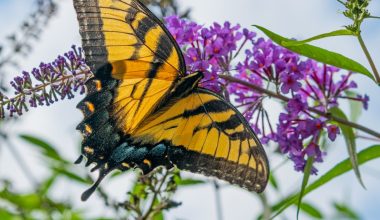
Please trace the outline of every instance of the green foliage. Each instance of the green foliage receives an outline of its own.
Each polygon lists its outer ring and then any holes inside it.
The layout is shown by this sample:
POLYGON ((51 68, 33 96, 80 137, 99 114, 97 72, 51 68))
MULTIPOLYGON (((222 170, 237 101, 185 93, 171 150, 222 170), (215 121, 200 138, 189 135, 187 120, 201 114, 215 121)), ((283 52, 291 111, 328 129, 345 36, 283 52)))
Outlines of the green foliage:
MULTIPOLYGON (((352 170, 352 164, 350 159, 346 159, 335 166, 326 173, 320 177, 306 188, 303 195, 306 195, 311 192, 343 174, 351 170, 352 170)), ((358 153, 358 164, 360 165, 374 159, 380 158, 380 145, 374 145, 365 149, 358 153)), ((281 213, 287 208, 297 202, 297 198, 299 198, 299 194, 298 192, 288 196, 284 199, 277 203, 271 207, 272 211, 275 213, 272 218, 276 217, 281 213)))
MULTIPOLYGON (((364 184, 361 178, 361 176, 358 165, 358 160, 356 150, 356 145, 355 134, 353 128, 349 126, 345 125, 341 123, 337 123, 341 130, 343 134, 345 140, 349 155, 352 166, 356 176, 363 188, 365 188, 364 184)), ((337 107, 329 109, 331 110, 329 111, 334 115, 340 118, 347 120, 347 117, 344 112, 337 107)))
POLYGON ((324 216, 320 210, 319 210, 314 206, 308 203, 304 202, 303 202, 300 207, 301 210, 305 213, 314 218, 319 219, 324 219, 324 216))
POLYGON ((366 69, 363 65, 349 58, 342 55, 322 48, 307 44, 306 43, 294 46, 293 45, 296 41, 285 38, 263 27, 257 25, 253 25, 256 27, 267 35, 271 39, 278 44, 292 51, 315 60, 344 69, 363 74, 373 80, 375 80, 370 71, 366 69))
POLYGON ((270 173, 269 180, 270 185, 276 190, 279 190, 279 186, 277 181, 273 173, 270 173))
POLYGON ((347 205, 348 204, 334 202, 333 205, 336 211, 338 216, 336 217, 341 218, 354 220, 358 220, 361 219, 357 213, 351 208, 347 205))
POLYGON ((30 135, 24 134, 19 136, 21 137, 20 138, 25 141, 29 143, 35 147, 37 147, 40 151, 45 157, 61 163, 68 164, 69 162, 63 159, 55 149, 54 147, 45 141, 41 139, 30 135))
POLYGON ((305 190, 306 187, 308 183, 309 179, 310 176, 312 171, 314 159, 314 157, 308 157, 306 165, 304 170, 304 174, 302 183, 301 188, 299 195, 297 207, 297 220, 299 216, 299 213, 301 207, 302 201, 302 200, 305 190))
POLYGON ((287 41, 283 42, 283 45, 286 46, 299 46, 306 43, 317 40, 329 37, 340 36, 355 36, 355 33, 349 30, 345 29, 340 29, 342 30, 338 30, 322 34, 309 38, 304 40, 298 41, 287 41))
POLYGON ((173 169, 169 170, 159 167, 154 171, 147 175, 140 175, 132 188, 128 193, 128 197, 126 201, 120 204, 120 206, 126 209, 129 216, 135 219, 163 219, 163 211, 177 207, 181 204, 170 199, 174 193, 177 189, 177 186, 174 180, 176 178, 180 178, 178 171, 173 169))
MULTIPOLYGON (((356 122, 357 122, 363 111, 363 107, 362 103, 356 102, 358 101, 349 100, 350 112, 350 117, 349 117, 351 121, 356 122)), ((347 96, 347 97, 353 99, 357 98, 357 93, 351 91, 347 91, 345 92, 347 96)))
POLYGON ((39 188, 37 188, 36 192, 30 193, 18 193, 12 190, 12 186, 8 183, 4 182, 0 184, 5 186, 0 190, 0 204, 5 205, 7 209, 0 209, 0 219, 33 219, 40 218, 44 215, 44 219, 49 219, 52 215, 59 216, 69 215, 72 216, 79 216, 81 215, 79 211, 73 210, 70 204, 63 202, 58 202, 48 196, 47 189, 43 189, 42 186, 46 188, 50 188, 53 184, 41 184, 39 188))

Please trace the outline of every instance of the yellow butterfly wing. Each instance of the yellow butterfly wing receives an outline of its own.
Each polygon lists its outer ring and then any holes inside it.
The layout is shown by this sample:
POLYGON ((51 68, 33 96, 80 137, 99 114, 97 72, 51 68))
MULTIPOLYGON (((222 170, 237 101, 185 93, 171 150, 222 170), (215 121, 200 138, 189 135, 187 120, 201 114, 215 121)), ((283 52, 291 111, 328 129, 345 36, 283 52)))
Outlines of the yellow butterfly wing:
POLYGON ((267 183, 269 172, 268 162, 264 149, 248 124, 241 114, 231 105, 218 95, 208 90, 204 89, 198 88, 186 96, 179 99, 175 99, 157 113, 150 116, 144 122, 132 135, 135 144, 141 145, 163 143, 170 147, 169 153, 169 159, 181 169, 186 169, 190 171, 202 173, 206 175, 215 176, 241 186, 250 190, 259 192, 263 191, 267 183))
POLYGON ((108 79, 114 79, 118 81, 112 102, 114 117, 119 127, 126 133, 131 133, 149 113, 154 110, 172 87, 174 83, 185 71, 185 67, 182 55, 172 37, 157 18, 143 5, 139 1, 131 0, 75 0, 74 4, 78 17, 82 39, 82 44, 86 57, 86 61, 95 74, 101 88, 101 80, 108 79))

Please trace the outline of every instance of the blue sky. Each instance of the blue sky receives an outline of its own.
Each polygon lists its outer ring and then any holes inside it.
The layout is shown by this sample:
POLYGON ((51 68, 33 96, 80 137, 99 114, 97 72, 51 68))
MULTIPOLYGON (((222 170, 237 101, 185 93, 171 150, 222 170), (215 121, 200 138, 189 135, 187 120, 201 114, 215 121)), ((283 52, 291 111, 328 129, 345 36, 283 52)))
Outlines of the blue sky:
MULTIPOLYGON (((305 0, 236 0, 232 1, 224 0, 196 0, 188 1, 178 0, 185 7, 189 7, 193 9, 192 17, 199 23, 208 25, 215 21, 220 22, 229 21, 249 28, 253 24, 258 24, 266 27, 284 36, 302 39, 318 34, 339 29, 350 22, 337 12, 343 8, 335 1, 305 0)), ((50 142, 59 147, 59 152, 75 161, 79 151, 78 146, 81 137, 74 130, 75 126, 81 119, 81 113, 74 108, 81 97, 72 100, 58 103, 48 108, 41 108, 33 110, 22 118, 22 123, 7 125, 13 134, 22 133, 29 133, 46 138, 50 142)), ((306 197, 306 200, 316 205, 326 212, 331 212, 331 201, 344 201, 349 198, 355 209, 359 211, 364 219, 372 219, 379 216, 380 191, 378 187, 380 180, 380 161, 374 161, 361 168, 367 190, 363 190, 357 182, 353 173, 349 173, 317 190, 306 197)), ((48 62, 53 60, 56 56, 69 50, 72 44, 80 45, 80 41, 76 19, 70 0, 62 0, 58 15, 47 27, 41 38, 28 58, 23 61, 22 69, 29 70, 37 65, 42 61, 48 62)), ((215 208, 212 184, 180 190, 176 196, 177 200, 182 201, 183 205, 168 214, 169 219, 215 219, 215 208), (203 212, 205 206, 211 211, 203 212)), ((222 202, 225 219, 251 219, 260 209, 260 205, 255 195, 251 195, 242 190, 229 186, 222 190, 222 202)), ((0 41, 7 34, 17 29, 19 23, 29 11, 31 4, 31 0, 0 0, 0 25, 2 29, 0 36, 0 41)), ((360 118, 360 122, 373 129, 380 130, 380 119, 377 112, 380 107, 380 101, 378 89, 372 82, 358 75, 356 77, 361 92, 369 94, 371 99, 369 110, 360 118)), ((358 44, 354 39, 347 37, 341 37, 318 41, 314 44, 345 54, 369 67, 358 44)), ((79 207, 102 213, 99 208, 103 205, 97 201, 95 197, 86 203, 79 202, 79 194, 86 188, 82 186, 73 186, 64 181, 56 190, 56 196, 60 198, 74 200, 79 207)), ((370 20, 363 25, 363 36, 380 69, 380 20, 370 20)), ((302 176, 294 172, 291 164, 287 164, 276 172, 280 182, 283 195, 287 195, 297 189, 301 183, 302 176)), ((0 154, 0 168, 8 164, 12 169, 0 169, 0 176, 14 178, 18 183, 17 187, 21 190, 30 188, 21 172, 6 150, 0 154)), ((344 141, 340 139, 332 144, 324 163, 318 167, 321 174, 330 169, 333 165, 347 157, 344 141)), ((113 182, 105 182, 107 192, 120 199, 130 181, 127 176, 120 180, 113 182)), ((37 154, 16 140, 18 149, 28 155, 25 159, 29 162, 35 164, 35 172, 42 176, 46 171, 38 159, 37 154)), ((370 11, 380 16, 380 0, 374 0, 370 11)), ((271 167, 275 167, 283 158, 269 154, 271 167)), ((357 148, 362 149, 374 143, 360 140, 357 148)), ((295 209, 286 212, 290 219, 294 218, 295 209)), ((274 194, 270 192, 269 200, 274 201, 278 199, 274 194)))

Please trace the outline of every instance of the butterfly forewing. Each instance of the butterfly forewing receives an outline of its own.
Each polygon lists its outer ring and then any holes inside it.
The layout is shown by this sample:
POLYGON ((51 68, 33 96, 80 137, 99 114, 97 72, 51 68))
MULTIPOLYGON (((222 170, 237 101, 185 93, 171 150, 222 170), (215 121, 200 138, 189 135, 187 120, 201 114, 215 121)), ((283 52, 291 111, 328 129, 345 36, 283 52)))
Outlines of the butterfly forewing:
POLYGON ((120 81, 120 86, 115 89, 114 98, 112 105, 112 110, 118 125, 126 133, 133 131, 148 113, 154 110, 173 85, 176 80, 184 71, 184 64, 182 56, 172 38, 163 27, 161 23, 157 21, 143 5, 137 1, 127 0, 80 0, 74 2, 78 15, 83 46, 86 56, 86 60, 98 78, 112 78, 120 81), (105 65, 109 66, 108 71, 97 71, 105 65))

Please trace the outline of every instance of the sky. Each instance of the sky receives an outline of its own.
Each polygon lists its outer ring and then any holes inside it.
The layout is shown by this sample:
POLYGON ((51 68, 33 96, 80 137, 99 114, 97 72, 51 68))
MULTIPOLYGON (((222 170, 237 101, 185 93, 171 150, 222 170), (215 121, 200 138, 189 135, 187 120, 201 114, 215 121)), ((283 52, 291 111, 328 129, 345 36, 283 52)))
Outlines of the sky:
MULTIPOLYGON (((339 29, 350 22, 339 13, 343 9, 336 1, 326 0, 265 0, 194 0, 190 1, 178 0, 183 8, 191 7, 193 19, 200 24, 209 25, 215 22, 229 21, 257 31, 259 35, 264 36, 259 31, 250 26, 258 24, 284 36, 300 39, 339 29)), ((74 106, 83 97, 77 96, 75 99, 57 103, 49 107, 34 109, 21 118, 21 122, 6 124, 13 138, 14 146, 24 157, 28 164, 34 164, 33 169, 36 176, 46 175, 46 171, 37 153, 16 138, 19 133, 32 134, 44 138, 57 147, 60 153, 73 161, 77 158, 79 151, 80 135, 75 130, 76 124, 81 121, 82 115, 74 106)), ((380 190, 378 186, 380 182, 380 161, 373 161, 361 167, 363 177, 367 190, 361 188, 352 171, 329 183, 307 196, 305 200, 321 208, 324 212, 331 213, 331 202, 349 201, 364 219, 373 219, 380 214, 380 190)), ((80 39, 76 17, 71 0, 61 0, 58 14, 46 28, 31 54, 22 63, 22 70, 30 70, 42 61, 51 62, 56 56, 69 50, 72 44, 80 45, 80 39)), ((211 183, 186 189, 179 190, 175 197, 176 201, 181 201, 183 205, 165 214, 168 219, 216 219, 214 190, 211 183)), ((256 195, 248 193, 237 187, 225 185, 221 192, 224 219, 251 219, 260 212, 261 207, 256 195)), ((19 24, 29 11, 32 4, 30 0, 0 0, 0 28, 0 42, 10 33, 17 29, 19 24)), ((355 78, 359 85, 360 92, 370 95, 370 109, 364 112, 359 121, 374 130, 380 130, 380 119, 378 115, 380 100, 377 96, 378 88, 369 80, 357 74, 355 78)), ((346 55, 369 67, 356 39, 348 37, 338 37, 319 41, 314 44, 346 55)), ((91 210, 95 213, 106 214, 102 208, 102 204, 95 195, 86 203, 79 202, 79 195, 87 186, 75 185, 62 181, 55 190, 57 198, 70 199, 79 207, 91 210)), ((32 189, 30 185, 7 149, 0 149, 0 178, 8 177, 15 180, 17 189, 22 190, 32 189)), ((301 184, 302 175, 294 171, 291 163, 277 169, 275 174, 281 186, 281 194, 285 196, 297 190, 301 184)), ((380 20, 369 20, 363 24, 363 37, 375 61, 380 64, 380 20)), ((347 157, 344 142, 341 138, 329 146, 329 150, 324 163, 318 165, 319 173, 323 174, 337 163, 347 157)), ((104 181, 103 185, 108 193, 120 199, 132 181, 131 177, 124 176, 116 181, 104 181)), ((275 167, 285 159, 268 152, 271 167, 275 167)), ((373 15, 380 15, 380 0, 373 0, 370 10, 373 15)), ((358 140, 358 151, 374 144, 374 142, 358 140)), ((269 201, 276 201, 280 198, 269 189, 269 201)), ((292 219, 295 215, 295 209, 289 209, 284 213, 292 219)), ((204 178, 197 174, 196 178, 204 178)), ((301 219, 309 219, 306 215, 301 219)), ((317 177, 311 177, 312 182, 317 177)), ((11 72, 10 76, 18 72, 11 72)))

